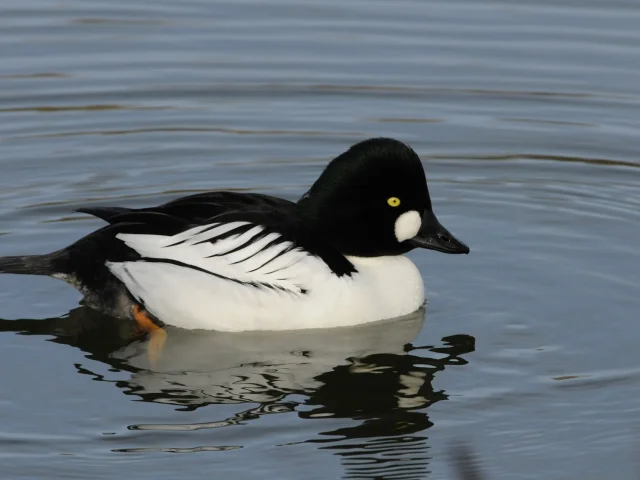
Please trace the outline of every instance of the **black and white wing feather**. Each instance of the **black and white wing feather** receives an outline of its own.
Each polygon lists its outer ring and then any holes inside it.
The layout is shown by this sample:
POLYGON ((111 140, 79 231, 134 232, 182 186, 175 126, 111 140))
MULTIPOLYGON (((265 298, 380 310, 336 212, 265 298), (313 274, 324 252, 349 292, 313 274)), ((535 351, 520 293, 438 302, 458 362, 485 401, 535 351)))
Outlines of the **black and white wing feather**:
POLYGON ((304 286, 312 262, 314 268, 323 270, 328 268, 323 262, 289 241, 285 240, 281 234, 268 231, 266 227, 242 221, 235 221, 227 223, 215 223, 199 226, 173 236, 130 234, 119 234, 118 238, 142 257, 137 263, 146 263, 171 265, 213 276, 237 284, 260 288, 276 289, 294 294, 305 294, 304 286))

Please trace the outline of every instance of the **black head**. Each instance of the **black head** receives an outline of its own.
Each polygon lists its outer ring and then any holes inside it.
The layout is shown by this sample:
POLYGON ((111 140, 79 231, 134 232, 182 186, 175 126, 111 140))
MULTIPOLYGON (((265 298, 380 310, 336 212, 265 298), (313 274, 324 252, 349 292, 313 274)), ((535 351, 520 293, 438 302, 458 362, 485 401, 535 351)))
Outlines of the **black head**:
POLYGON ((322 239, 329 242, 343 254, 368 257, 403 254, 416 247, 428 248, 448 253, 468 253, 470 249, 442 227, 433 213, 424 170, 419 157, 410 147, 394 139, 376 138, 358 143, 332 161, 326 168, 320 177, 298 203, 298 213, 309 229, 318 233, 322 239))

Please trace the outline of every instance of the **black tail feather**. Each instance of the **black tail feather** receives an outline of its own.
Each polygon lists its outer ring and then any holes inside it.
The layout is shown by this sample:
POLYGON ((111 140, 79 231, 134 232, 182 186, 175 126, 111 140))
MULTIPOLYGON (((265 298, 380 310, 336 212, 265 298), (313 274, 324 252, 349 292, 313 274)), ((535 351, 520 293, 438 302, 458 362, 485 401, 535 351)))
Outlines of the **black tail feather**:
POLYGON ((22 274, 39 275, 52 275, 59 272, 55 272, 54 264, 55 254, 48 254, 46 255, 16 256, 0 257, 0 273, 22 274))
POLYGON ((76 212, 88 214, 99 218, 109 223, 112 223, 112 219, 117 216, 122 214, 131 213, 132 209, 120 207, 87 207, 85 208, 77 209, 76 212))

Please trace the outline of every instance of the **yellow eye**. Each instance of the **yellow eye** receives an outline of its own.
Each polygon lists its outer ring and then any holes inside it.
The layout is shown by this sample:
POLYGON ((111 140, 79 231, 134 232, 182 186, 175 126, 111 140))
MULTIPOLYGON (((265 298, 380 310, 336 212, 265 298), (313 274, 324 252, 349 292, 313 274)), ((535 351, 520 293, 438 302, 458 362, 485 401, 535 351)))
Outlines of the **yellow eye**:
POLYGON ((397 207, 399 206, 401 202, 399 198, 395 197, 389 197, 387 201, 388 205, 389 205, 392 207, 397 207))

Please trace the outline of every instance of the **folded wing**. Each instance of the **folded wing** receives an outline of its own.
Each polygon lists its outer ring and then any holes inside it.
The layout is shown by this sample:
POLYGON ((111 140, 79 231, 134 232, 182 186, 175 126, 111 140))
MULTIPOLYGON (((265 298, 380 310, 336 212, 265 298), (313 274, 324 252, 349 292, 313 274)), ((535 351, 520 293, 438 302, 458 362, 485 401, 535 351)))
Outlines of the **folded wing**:
POLYGON ((140 256, 135 260, 107 263, 107 267, 127 288, 129 292, 155 316, 166 323, 181 327, 225 330, 278 329, 282 318, 295 318, 304 306, 312 305, 308 300, 314 288, 338 278, 325 261, 267 226, 244 221, 220 221, 195 227, 173 235, 130 233, 120 233, 115 237, 140 256))

